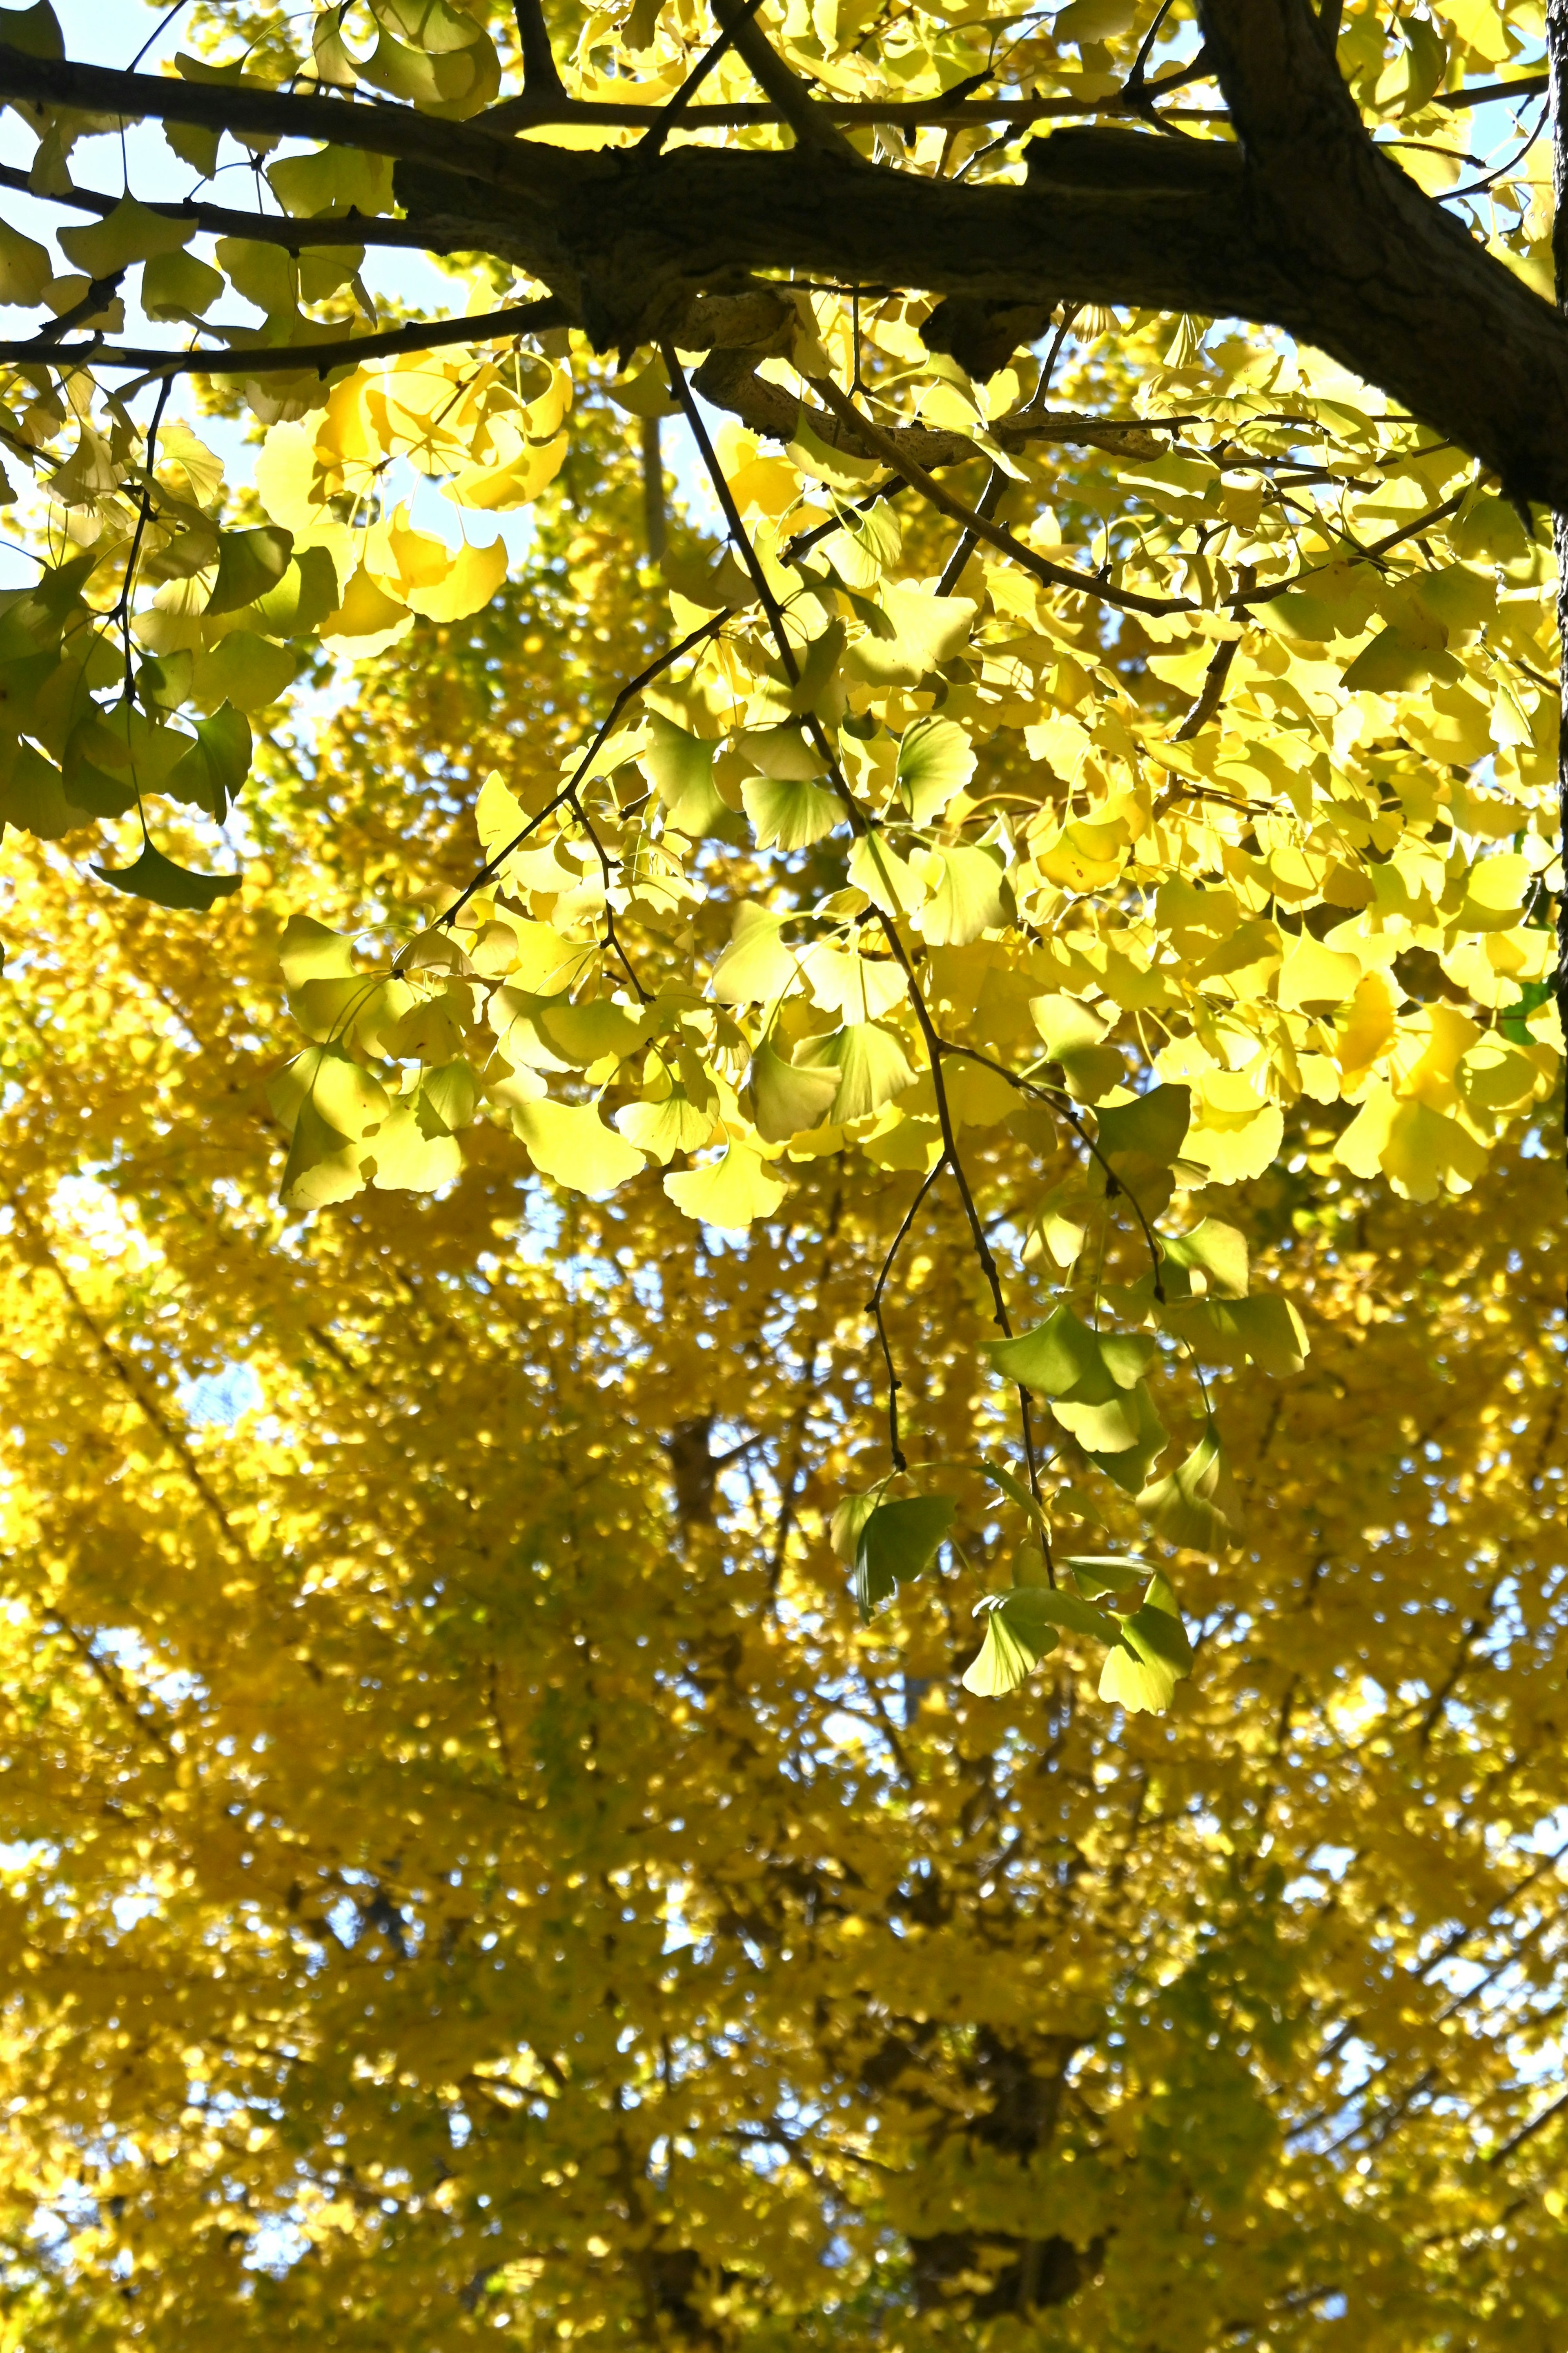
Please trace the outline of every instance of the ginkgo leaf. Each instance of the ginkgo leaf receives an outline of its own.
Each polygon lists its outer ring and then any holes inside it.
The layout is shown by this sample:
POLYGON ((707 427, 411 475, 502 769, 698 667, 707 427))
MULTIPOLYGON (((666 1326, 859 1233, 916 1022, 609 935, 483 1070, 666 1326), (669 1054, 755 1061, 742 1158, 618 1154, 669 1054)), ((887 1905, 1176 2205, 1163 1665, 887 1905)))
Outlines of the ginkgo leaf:
POLYGON ((1215 1297, 1178 1303, 1165 1318, 1203 1361, 1228 1366, 1250 1359, 1264 1372, 1281 1378, 1301 1371, 1308 1353, 1307 1335, 1293 1304, 1275 1295, 1233 1300, 1215 1297))
POLYGON ((278 525, 267 525, 249 531, 221 533, 216 576, 206 601, 205 611, 213 617, 236 611, 275 589, 288 569, 292 553, 292 533, 278 525))
POLYGON ((282 157, 267 164, 266 177, 285 211, 293 215, 342 216, 354 211, 370 216, 394 208, 391 159, 332 144, 311 153, 282 157))
MULTIPOLYGON (((215 649, 202 657, 196 673, 196 689, 204 701, 220 697, 230 708, 231 718, 259 710, 279 700, 294 679, 297 666, 293 649, 265 639, 246 629, 228 633, 215 649)), ((220 806, 214 787, 212 811, 218 816, 226 806, 226 796, 220 806)), ((183 797, 195 799, 194 792, 183 797)), ((249 746, 246 745, 247 765, 249 746)))
POLYGON ((147 840, 138 858, 127 868, 112 869, 94 864, 92 871, 121 892, 151 901, 165 908, 206 912, 220 899, 235 892, 239 887, 240 875, 224 876, 194 871, 176 865, 147 840))
POLYGON ((683 1089, 676 1087, 660 1098, 623 1105, 615 1114, 615 1124, 631 1143, 664 1166, 679 1152, 695 1152, 703 1149, 713 1137, 714 1113, 693 1103, 683 1089))
POLYGON ((667 1176, 662 1182, 665 1193, 687 1217, 724 1230, 740 1230, 773 1213, 785 1195, 787 1185, 758 1154, 732 1141, 720 1159, 688 1171, 667 1176))
POLYGON ((897 786, 914 824, 923 827, 942 814, 955 793, 967 785, 975 766, 973 748, 964 732, 952 721, 930 717, 915 721, 900 739, 896 773, 897 786))
POLYGON ((460 1058, 425 1071, 419 1092, 424 1107, 450 1133, 456 1133, 472 1124, 479 1099, 479 1084, 470 1063, 460 1058))
POLYGON ((9 223, 0 222, 0 302, 29 306, 37 302, 53 276, 53 264, 47 248, 32 240, 9 223))
POLYGON ((358 1139, 383 1122, 392 1109, 391 1099, 376 1076, 336 1047, 310 1046, 268 1082, 267 1092, 269 1105, 281 1124, 292 1129, 304 1107, 309 1103, 326 1125, 345 1140, 358 1139))
POLYGON ((416 612, 437 621, 449 621, 472 615, 489 604, 507 576, 508 558, 505 543, 499 538, 484 548, 465 544, 455 555, 444 577, 428 585, 406 589, 406 603, 416 612))
POLYGON ((253 754, 252 732, 243 712, 226 700, 217 710, 195 722, 195 742, 169 772, 164 786, 174 797, 195 803, 220 822, 249 773, 253 754))
POLYGON ((941 864, 919 918, 923 936, 931 945, 963 945, 1007 920, 1008 907, 1002 858, 987 849, 961 846, 934 853, 941 864))
POLYGON ((1070 1573, 1075 1582, 1092 1598, 1102 1591, 1123 1592, 1145 1582, 1153 1573, 1152 1565, 1134 1556, 1071 1555, 1064 1556, 1060 1565, 1070 1573))
POLYGON ((1003 1607, 986 1612, 983 1647, 961 1677, 963 1687, 978 1697, 1001 1697, 1020 1686, 1042 1658, 1058 1646, 1059 1637, 1054 1629, 1043 1624, 1026 1629, 1013 1620, 1003 1607))
POLYGON ((514 943, 514 957, 509 972, 509 987, 499 991, 491 1017, 497 1009, 509 1010, 517 1004, 519 992, 540 997, 560 997, 578 985, 599 961, 599 951, 594 944, 564 939, 550 925, 510 915, 505 920, 514 943))
POLYGON ((414 1098, 396 1103, 374 1134, 364 1138, 365 1166, 372 1184, 379 1190, 436 1191, 457 1177, 462 1166, 460 1147, 427 1103, 422 1088, 414 1098))
POLYGON ((1131 1102, 1098 1107, 1096 1115, 1099 1144, 1108 1157, 1138 1155, 1169 1166, 1182 1154, 1191 1125, 1191 1092, 1184 1086, 1163 1082, 1131 1102))
POLYGON ((916 1076, 895 1033, 877 1023, 855 1023, 825 1038, 808 1039, 799 1050, 801 1068, 791 1071, 795 1083, 811 1072, 832 1070, 837 1073, 837 1087, 832 1101, 833 1114, 840 1124, 868 1116, 912 1085, 916 1076))
POLYGON ((1049 995, 1030 999, 1029 1013, 1051 1059, 1065 1063, 1100 1046, 1110 1027, 1106 1015, 1084 1000, 1062 995, 1049 995))
POLYGON ((309 1099, 299 1109, 289 1151, 279 1187, 279 1198, 285 1207, 304 1210, 316 1209, 351 1198, 364 1188, 363 1166, 368 1146, 363 1142, 351 1140, 333 1128, 309 1099))
POLYGON ((340 638, 353 642, 364 655, 383 649, 414 626, 412 608, 386 595, 362 563, 349 579, 339 608, 323 620, 321 632, 325 638, 340 638))
MULTIPOLYGON (((1169 1435, 1156 1410, 1146 1382, 1139 1381, 1125 1402, 1130 1407, 1135 1426, 1131 1444, 1124 1446, 1089 1447, 1089 1459, 1125 1492, 1135 1496, 1145 1487, 1153 1463, 1165 1448, 1169 1435)), ((1053 1401, 1053 1417, 1061 1419, 1061 1405, 1053 1401)))
POLYGON ((552 997, 540 1007, 536 1018, 539 1034, 566 1067, 585 1067, 608 1057, 620 1060, 632 1054, 644 1041, 647 1028, 647 1013, 607 997, 582 998, 574 1003, 552 997))
POLYGON ((149 317, 156 320, 198 319, 225 290, 224 275, 183 249, 154 256, 145 264, 142 290, 142 307, 149 317))
POLYGON ((952 1496, 924 1495, 879 1501, 860 1529, 856 1555, 866 1562, 874 1579, 885 1575, 900 1583, 918 1579, 931 1563, 952 1525, 956 1507, 952 1496))
POLYGON ((1110 1704, 1120 1704, 1130 1713, 1163 1713, 1170 1706, 1179 1676, 1164 1660, 1145 1658, 1128 1642, 1119 1641, 1108 1651, 1098 1684, 1098 1696, 1110 1704))
POLYGON ((60 229, 57 239, 68 259, 90 279, 102 280, 152 256, 174 251, 185 244, 195 226, 190 219, 151 210, 133 196, 126 195, 103 218, 87 225, 60 229))
POLYGON ((1098 1338, 1065 1303, 1058 1307, 1043 1324, 1012 1338, 984 1344, 995 1369, 1005 1377, 1048 1397, 1063 1396, 1104 1370, 1098 1338))
POLYGON ((713 784, 714 744, 689 734, 657 712, 649 716, 647 739, 637 764, 656 791, 670 825, 696 839, 724 820, 725 808, 713 784))
POLYGON ((595 1196, 606 1195, 644 1168, 644 1155, 603 1122, 593 1105, 570 1105, 543 1098, 514 1107, 510 1122, 539 1171, 572 1190, 595 1196))
POLYGON ((30 743, 0 739, 0 821, 18 828, 44 839, 57 839, 90 820, 90 815, 67 799, 62 773, 30 743))
POLYGON ((916 910, 927 896, 927 882, 908 861, 894 851, 886 835, 879 829, 857 839, 851 849, 847 864, 849 883, 862 890, 884 912, 896 915, 916 910))
POLYGON ((795 955, 781 938, 782 919, 752 902, 742 902, 736 910, 733 937, 714 967, 711 987, 716 1001, 729 1005, 776 1000, 800 980, 800 970, 795 955))
POLYGON ((746 777, 742 786, 742 802, 759 849, 775 847, 786 852, 803 849, 826 836, 845 820, 845 808, 836 794, 810 781, 780 780, 766 776, 746 777))
POLYGON ((865 1493, 843 1497, 835 1508, 830 1519, 830 1539, 835 1555, 842 1561, 852 1564, 858 1551, 860 1535, 868 1519, 877 1508, 886 1490, 888 1481, 884 1480, 865 1493))
POLYGON ((354 974, 353 942, 305 913, 296 912, 288 918, 279 948, 279 962, 289 987, 295 989, 312 980, 321 978, 340 979, 354 974))
POLYGON ((1171 1268, 1181 1271, 1177 1280, 1195 1295, 1207 1294, 1230 1301, 1246 1298, 1250 1280, 1247 1240, 1237 1229, 1216 1219, 1206 1218, 1188 1234, 1164 1238, 1163 1258, 1171 1268))
POLYGON ((1196 1447, 1171 1474, 1136 1495, 1137 1506, 1157 1533, 1172 1544, 1218 1554, 1238 1539, 1242 1531, 1242 1509, 1226 1460, 1217 1427, 1210 1420, 1196 1447))
POLYGON ((765 1039, 754 1052, 751 1072, 753 1115, 758 1133, 768 1142, 784 1142, 816 1126, 826 1114, 840 1089, 840 1068, 836 1062, 818 1067, 803 1067, 779 1054, 765 1039))

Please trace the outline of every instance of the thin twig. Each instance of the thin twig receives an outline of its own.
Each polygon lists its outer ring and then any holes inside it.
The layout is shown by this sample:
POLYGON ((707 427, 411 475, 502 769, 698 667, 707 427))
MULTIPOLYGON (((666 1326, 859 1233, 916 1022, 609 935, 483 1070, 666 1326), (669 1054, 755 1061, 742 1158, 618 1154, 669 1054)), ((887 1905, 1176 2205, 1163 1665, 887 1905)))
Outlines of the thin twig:
MULTIPOLYGON (((503 848, 489 858, 446 910, 425 929, 434 930, 449 923, 479 889, 495 876, 506 861, 553 811, 574 798, 601 745, 608 737, 626 705, 659 673, 717 630, 731 616, 726 607, 661 655, 620 691, 605 721, 597 730, 571 779, 503 848)), ((416 943, 410 942, 392 965, 395 975, 402 969, 416 943)))
POLYGON ((925 1198, 948 1162, 945 1150, 941 1153, 919 1187, 888 1251, 865 1312, 874 1319, 887 1369, 889 1388, 889 1451, 894 1471, 902 1473, 908 1467, 900 1447, 897 1398, 901 1386, 898 1378, 881 1307, 882 1295, 899 1251, 925 1198))
POLYGON ((872 423, 829 378, 807 377, 815 391, 883 462, 894 468, 927 501, 1021 565, 1047 585, 1097 598, 1116 607, 1160 617, 1200 609, 1192 600, 1150 597, 1052 563, 997 523, 963 504, 900 448, 892 437, 872 423))

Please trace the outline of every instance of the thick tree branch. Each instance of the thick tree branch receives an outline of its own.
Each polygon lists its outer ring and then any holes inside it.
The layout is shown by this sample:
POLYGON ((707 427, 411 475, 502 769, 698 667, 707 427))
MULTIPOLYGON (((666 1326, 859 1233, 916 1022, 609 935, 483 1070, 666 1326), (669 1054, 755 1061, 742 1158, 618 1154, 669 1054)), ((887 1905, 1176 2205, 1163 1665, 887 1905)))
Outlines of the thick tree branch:
POLYGON ((861 159, 807 90, 792 68, 777 53, 755 20, 752 5, 744 0, 714 0, 715 12, 722 27, 731 32, 732 47, 768 97, 772 100, 803 146, 859 163, 861 159))
POLYGON ((386 106, 107 71, 0 49, 0 99, 325 140, 395 157, 400 203, 424 219, 434 245, 492 253, 544 281, 600 349, 655 341, 679 321, 693 293, 761 269, 913 289, 1001 307, 1085 301, 1270 322, 1328 352, 1476 456, 1516 495, 1568 510, 1568 326, 1368 139, 1305 0, 1204 0, 1205 31, 1242 144, 1110 132, 1068 132, 1034 143, 1027 185, 954 184, 818 150, 763 153, 684 146, 641 168, 626 150, 572 151, 386 106))
POLYGON ((514 12, 521 53, 526 93, 532 98, 565 98, 564 88, 555 61, 541 0, 515 0, 514 12))
POLYGON ((1423 193, 1370 138, 1307 0, 1201 0, 1205 37, 1244 156, 1243 204, 1249 244, 1267 251, 1291 289, 1282 323, 1408 404, 1414 412, 1482 459, 1517 496, 1557 505, 1568 496, 1568 464, 1550 445, 1565 428, 1564 326, 1478 244, 1463 224, 1423 193), (1543 408, 1555 417, 1550 436, 1540 431, 1543 408))

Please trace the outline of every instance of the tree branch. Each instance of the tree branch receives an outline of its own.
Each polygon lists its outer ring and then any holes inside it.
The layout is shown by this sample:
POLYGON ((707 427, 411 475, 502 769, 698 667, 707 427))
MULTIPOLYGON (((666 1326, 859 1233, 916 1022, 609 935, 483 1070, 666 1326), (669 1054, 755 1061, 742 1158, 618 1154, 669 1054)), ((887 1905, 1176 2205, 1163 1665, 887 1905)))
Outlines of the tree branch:
MULTIPOLYGON (((797 438, 803 407, 794 395, 757 375, 758 350, 714 349, 693 380, 703 398, 740 417, 751 429, 787 443, 797 438)), ((1041 411, 1004 417, 989 427, 993 437, 1005 448, 1019 449, 1032 443, 1097 447, 1119 456, 1148 459, 1159 456, 1165 446, 1156 427, 1140 420, 1121 421, 1064 411, 1041 411)), ((928 470, 968 462, 984 454, 972 440, 958 432, 917 426, 884 428, 880 438, 914 464, 928 470)), ((879 454, 857 411, 849 417, 819 410, 806 413, 805 421, 826 447, 863 458, 879 454)), ((706 305, 699 302, 680 332, 700 334, 706 305)))
POLYGON ((552 97, 564 100, 566 94, 553 54, 541 0, 514 0, 514 11, 522 58, 525 90, 531 98, 552 97))
POLYGON ((1048 310, 1063 299, 1248 320, 1278 326, 1327 352, 1481 460, 1516 498, 1568 509, 1568 325, 1372 143, 1304 0, 1202 0, 1205 36, 1241 143, 1092 131, 1034 142, 1026 185, 959 183, 880 167, 823 147, 771 152, 682 146, 639 168, 626 149, 592 152, 504 139, 488 118, 455 123, 389 105, 114 71, 0 49, 0 100, 315 140, 393 156, 404 210, 423 216, 432 242, 508 259, 551 288, 600 350, 658 340, 696 291, 766 269, 1048 310))
MULTIPOLYGON (((265 215, 190 199, 179 202, 148 202, 143 208, 164 218, 192 221, 196 231, 276 245, 296 253, 305 248, 376 245, 443 252, 461 249, 455 240, 442 240, 430 225, 416 220, 357 214, 328 217, 265 215)), ((106 217, 121 200, 98 191, 76 187, 35 191, 26 172, 0 164, 0 185, 34 199, 106 217)))
POLYGON ((301 344, 213 347, 172 353, 149 347, 107 346, 95 341, 68 345, 46 344, 40 338, 0 343, 0 364, 129 368, 149 377, 182 375, 252 375, 279 372, 327 374, 333 368, 404 353, 492 341, 539 331, 563 322, 565 313, 554 296, 486 314, 422 322, 382 332, 301 344))
POLYGON ((1150 597, 1052 563, 980 511, 968 508, 900 449, 893 438, 858 412, 850 399, 830 379, 812 377, 807 381, 840 418, 867 440, 872 452, 899 471, 926 501, 978 538, 985 541, 1047 585, 1100 599, 1115 607, 1161 616, 1196 609, 1189 600, 1150 597))
POLYGON ((800 79, 774 49, 754 19, 755 0, 713 0, 714 12, 722 26, 731 32, 732 47, 804 146, 860 164, 862 159, 805 87, 800 79))

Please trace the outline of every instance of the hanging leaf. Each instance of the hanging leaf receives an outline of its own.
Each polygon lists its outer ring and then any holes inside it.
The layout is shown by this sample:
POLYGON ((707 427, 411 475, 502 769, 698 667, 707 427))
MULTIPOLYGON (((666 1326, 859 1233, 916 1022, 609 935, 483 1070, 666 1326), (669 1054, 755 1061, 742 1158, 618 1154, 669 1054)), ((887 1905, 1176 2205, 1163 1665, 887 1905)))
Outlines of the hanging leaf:
POLYGON ((844 807, 836 794, 812 782, 780 780, 764 776, 746 777, 742 786, 742 802, 760 849, 775 847, 787 852, 803 849, 823 838, 846 820, 844 807))
POLYGON ((941 815, 952 797, 967 784, 976 765, 973 747, 963 730, 951 721, 926 717, 911 723, 900 740, 896 774, 897 787, 914 824, 924 827, 941 815))
POLYGON ((171 909, 206 912, 219 900, 238 889, 240 875, 221 876, 186 870, 172 862, 149 841, 132 866, 115 870, 94 864, 92 871, 119 891, 171 909))
POLYGON ((725 1230, 742 1230, 760 1218, 771 1216, 783 1199, 788 1186, 759 1155, 732 1141, 721 1158, 689 1171, 668 1176, 662 1181, 665 1193, 687 1217, 725 1230))
POLYGON ((289 567, 293 543, 291 533, 274 525, 265 525, 253 530, 220 534, 217 573, 205 608, 207 614, 215 617, 240 609, 276 588, 289 567))
POLYGON ((196 743, 169 772, 164 786, 174 797, 196 804, 220 822, 250 770, 253 748, 250 726, 242 712, 226 701, 216 712, 195 722, 196 743))
POLYGON ((604 1124, 592 1105, 567 1105, 546 1098, 519 1105, 511 1113, 511 1124, 540 1172, 571 1189, 597 1197, 610 1193, 644 1167, 643 1155, 604 1124))
POLYGON ((833 1116, 841 1124, 871 1115, 914 1083, 916 1076, 895 1033, 877 1023, 858 1023, 824 1038, 806 1040, 799 1050, 805 1068, 795 1074, 803 1078, 808 1071, 837 1071, 837 1087, 832 1101, 833 1116))
POLYGON ((784 1142, 817 1125, 826 1114, 840 1089, 840 1070, 835 1062, 819 1067, 801 1067, 778 1053, 765 1039, 753 1055, 751 1074, 753 1115, 758 1133, 768 1142, 784 1142))
POLYGON ((890 1597, 898 1585, 921 1578, 952 1528, 955 1509, 954 1500, 945 1494, 879 1501, 861 1524, 857 1539, 854 1592, 863 1618, 868 1619, 875 1608, 890 1597))
POLYGON ((1137 1504, 1155 1531, 1172 1544, 1218 1554, 1238 1540, 1242 1532, 1242 1511, 1226 1460, 1216 1425, 1210 1419, 1198 1444, 1174 1472, 1137 1496, 1137 1504))
POLYGON ((1041 1621, 1026 1622, 1007 1609, 1012 1596, 986 1612, 984 1638, 981 1651, 960 1678, 964 1688, 979 1697, 1001 1697, 1020 1686, 1042 1658, 1057 1648, 1060 1638, 1053 1628, 1041 1621))

